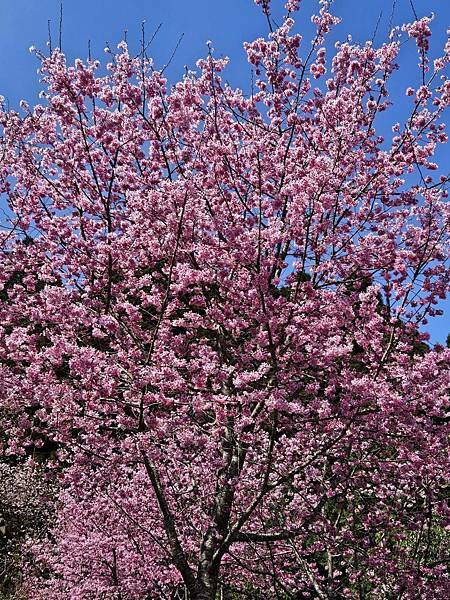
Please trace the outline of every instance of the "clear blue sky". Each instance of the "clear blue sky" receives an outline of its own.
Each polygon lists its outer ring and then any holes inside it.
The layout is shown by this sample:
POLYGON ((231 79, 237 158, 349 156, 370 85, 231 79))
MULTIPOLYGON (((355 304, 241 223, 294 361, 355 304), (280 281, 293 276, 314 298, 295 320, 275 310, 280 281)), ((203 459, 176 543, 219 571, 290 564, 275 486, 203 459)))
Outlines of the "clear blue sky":
MULTIPOLYGON (((226 74, 230 82, 245 89, 248 85, 250 69, 242 49, 242 44, 266 32, 264 18, 251 0, 66 0, 63 4, 62 48, 70 59, 87 57, 88 40, 91 40, 92 55, 102 60, 105 41, 115 46, 123 37, 126 28, 130 45, 138 50, 142 20, 144 20, 148 38, 161 22, 162 26, 152 45, 150 52, 158 65, 164 65, 171 55, 181 35, 185 34, 167 73, 172 82, 182 75, 185 65, 193 69, 197 59, 206 53, 206 40, 212 40, 216 54, 229 56, 232 60, 226 74)), ((47 20, 51 19, 53 44, 58 46, 60 0, 1 0, 0 5, 0 94, 6 97, 13 108, 22 97, 32 103, 36 100, 40 87, 36 73, 37 61, 27 50, 32 44, 45 51, 47 39, 47 20)), ((334 13, 342 17, 343 21, 335 30, 335 39, 344 39, 350 33, 355 41, 364 41, 372 37, 378 20, 381 15, 375 42, 383 42, 388 31, 392 10, 393 0, 335 0, 334 13)), ((450 0, 414 0, 414 7, 420 17, 435 12, 433 46, 437 51, 443 45, 450 22, 450 0)), ((391 92, 401 101, 407 81, 417 60, 414 51, 404 49, 405 68, 396 76, 391 92)), ((446 315, 430 322, 428 328, 433 340, 443 342, 450 331, 450 300, 442 304, 446 315)), ((317 8, 317 0, 303 0, 296 26, 306 37, 311 30, 310 16, 317 8)), ((410 0, 396 0, 393 21, 394 26, 414 19, 410 0)), ((401 103, 389 113, 392 120, 401 119, 401 103)), ((449 161, 442 153, 439 157, 442 168, 448 171, 449 161)), ((275 15, 283 0, 273 0, 275 15)))

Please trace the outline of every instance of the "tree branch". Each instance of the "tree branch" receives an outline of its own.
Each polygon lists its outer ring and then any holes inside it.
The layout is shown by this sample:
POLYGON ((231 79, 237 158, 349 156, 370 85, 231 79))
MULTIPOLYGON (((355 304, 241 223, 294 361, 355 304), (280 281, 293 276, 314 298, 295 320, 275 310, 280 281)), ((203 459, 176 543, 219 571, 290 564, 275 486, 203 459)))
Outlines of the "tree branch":
POLYGON ((186 585, 191 589, 195 588, 196 582, 194 574, 188 563, 177 534, 174 518, 168 505, 156 467, 152 465, 144 451, 142 451, 143 460, 147 473, 152 485, 163 519, 164 527, 171 551, 172 558, 175 565, 181 574, 186 585))

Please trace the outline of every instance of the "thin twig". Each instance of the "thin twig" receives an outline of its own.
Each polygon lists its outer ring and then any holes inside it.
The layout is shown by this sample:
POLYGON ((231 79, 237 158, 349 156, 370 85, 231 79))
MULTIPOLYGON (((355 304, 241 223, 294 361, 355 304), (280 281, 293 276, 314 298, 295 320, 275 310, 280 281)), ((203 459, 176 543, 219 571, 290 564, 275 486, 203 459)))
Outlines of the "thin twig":
POLYGON ((49 51, 51 54, 52 50, 52 46, 51 27, 51 21, 49 18, 47 22, 48 34, 48 39, 49 51))
POLYGON ((181 42, 183 37, 184 37, 184 33, 182 33, 178 40, 178 41, 168 61, 163 68, 161 72, 161 76, 167 68, 168 68, 172 61, 175 56, 176 53, 181 42))
POLYGON ((396 0, 393 0, 391 12, 389 22, 388 28, 389 30, 389 34, 392 30, 394 17, 396 5, 396 0))
POLYGON ((381 10, 379 14, 375 28, 371 38, 372 44, 375 40, 375 38, 378 32, 379 26, 383 15, 383 11, 381 10))
POLYGON ((415 19, 418 20, 418 16, 416 11, 412 0, 410 0, 410 5, 414 15, 415 19))
POLYGON ((59 28, 59 48, 61 52, 62 50, 62 36, 63 16, 63 4, 61 1, 60 5, 60 9, 59 28))

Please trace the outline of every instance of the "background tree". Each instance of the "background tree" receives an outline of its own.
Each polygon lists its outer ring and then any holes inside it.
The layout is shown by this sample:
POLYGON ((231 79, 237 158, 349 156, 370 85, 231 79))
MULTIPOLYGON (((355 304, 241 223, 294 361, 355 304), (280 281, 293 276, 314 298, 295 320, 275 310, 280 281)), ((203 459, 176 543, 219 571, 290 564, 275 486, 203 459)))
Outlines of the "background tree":
POLYGON ((0 464, 0 563, 1 567, 0 576, 0 597, 12 598, 20 586, 22 577, 21 568, 23 564, 21 559, 23 550, 22 544, 28 538, 39 539, 47 533, 51 517, 52 498, 53 494, 52 485, 41 476, 39 472, 30 465, 26 466, 12 462, 0 464))
POLYGON ((219 591, 245 598, 434 598, 448 595, 444 535, 447 463, 445 417, 450 352, 440 346, 418 353, 417 344, 427 339, 417 329, 448 291, 448 234, 447 177, 436 175, 435 150, 448 139, 441 118, 450 101, 450 81, 440 77, 449 60, 450 44, 432 65, 428 59, 430 18, 405 25, 403 34, 416 40, 420 58, 418 84, 406 90, 412 113, 404 124, 394 123, 392 140, 384 140, 375 130, 378 114, 389 108, 388 86, 402 41, 397 31, 384 46, 341 44, 328 62, 323 39, 337 21, 326 1, 313 19, 317 34, 310 45, 292 31, 297 2, 288 1, 282 25, 276 26, 267 1, 260 1, 271 33, 245 46, 257 80, 249 96, 222 81, 226 60, 209 55, 171 89, 144 52, 134 59, 122 42, 102 75, 95 60, 68 66, 58 48, 41 60, 44 104, 1 113, 2 139, 1 189, 10 202, 11 226, 2 233, 4 295, 1 299, 0 360, 3 412, 10 453, 22 454, 50 439, 57 446, 61 475, 56 524, 49 540, 28 542, 36 561, 22 589, 27 598, 214 599, 219 591))

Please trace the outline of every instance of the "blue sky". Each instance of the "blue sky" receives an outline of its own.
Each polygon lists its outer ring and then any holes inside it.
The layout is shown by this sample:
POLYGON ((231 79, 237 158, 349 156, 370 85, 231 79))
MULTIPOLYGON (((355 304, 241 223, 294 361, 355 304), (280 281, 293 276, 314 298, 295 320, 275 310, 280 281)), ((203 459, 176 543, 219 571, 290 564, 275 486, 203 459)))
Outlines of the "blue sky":
MULTIPOLYGON (((64 0, 63 7, 62 49, 70 59, 87 57, 88 40, 91 41, 92 55, 101 60, 106 42, 113 46, 123 39, 125 29, 131 47, 138 49, 142 22, 144 19, 148 39, 160 24, 162 24, 149 52, 159 66, 166 64, 183 33, 178 50, 167 71, 170 80, 175 81, 183 74, 185 65, 194 69, 195 61, 206 53, 206 40, 212 40, 216 55, 228 55, 231 59, 226 76, 231 83, 244 88, 248 87, 250 69, 242 49, 242 43, 266 33, 265 21, 252 0, 64 0)), ((34 103, 41 88, 36 73, 37 61, 27 50, 32 44, 45 51, 47 38, 47 20, 51 19, 52 39, 54 45, 58 45, 60 0, 3 0, 0 4, 0 94, 6 97, 12 107, 16 107, 22 98, 34 103)), ((381 43, 387 34, 392 13, 393 0, 335 0, 334 10, 343 20, 334 33, 334 39, 345 39, 349 33, 355 42, 372 38, 378 19, 379 23, 375 41, 381 43)), ((450 0, 414 0, 414 7, 419 17, 435 12, 433 46, 437 53, 443 45, 450 22, 450 0)), ((391 122, 402 119, 401 102, 406 84, 410 77, 418 77, 418 72, 414 69, 417 59, 413 46, 403 49, 404 68, 395 77, 390 92, 401 101, 390 113, 391 122)), ((427 328, 433 340, 443 342, 450 331, 450 301, 443 303, 445 315, 431 320, 427 328)), ((310 15, 317 10, 317 0, 303 0, 297 20, 297 28, 306 38, 311 30, 310 15)), ((393 15, 393 25, 415 19, 409 0, 396 0, 393 15)), ((273 0, 274 15, 281 14, 282 0, 273 0)), ((439 157, 442 168, 448 170, 448 160, 442 153, 439 157)))

